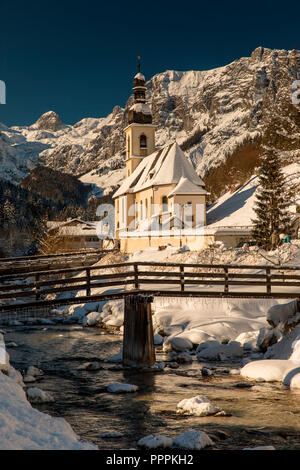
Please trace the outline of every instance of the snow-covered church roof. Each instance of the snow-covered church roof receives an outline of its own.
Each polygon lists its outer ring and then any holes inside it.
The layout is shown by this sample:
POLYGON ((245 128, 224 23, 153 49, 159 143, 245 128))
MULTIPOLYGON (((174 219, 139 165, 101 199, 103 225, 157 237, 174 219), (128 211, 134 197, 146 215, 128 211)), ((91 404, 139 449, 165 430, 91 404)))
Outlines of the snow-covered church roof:
MULTIPOLYGON (((195 171, 191 162, 186 157, 181 149, 176 142, 163 147, 157 151, 146 157, 142 158, 140 163, 134 171, 124 182, 116 192, 113 197, 118 197, 127 193, 135 193, 146 189, 152 186, 155 186, 179 183, 182 177, 192 184, 194 189, 195 186, 200 187, 204 190, 204 183, 195 171)), ((203 192, 199 194, 205 194, 203 192)))
POLYGON ((186 177, 182 176, 179 181, 177 185, 167 197, 171 197, 175 195, 203 195, 208 194, 206 190, 201 186, 195 184, 186 178, 186 177))

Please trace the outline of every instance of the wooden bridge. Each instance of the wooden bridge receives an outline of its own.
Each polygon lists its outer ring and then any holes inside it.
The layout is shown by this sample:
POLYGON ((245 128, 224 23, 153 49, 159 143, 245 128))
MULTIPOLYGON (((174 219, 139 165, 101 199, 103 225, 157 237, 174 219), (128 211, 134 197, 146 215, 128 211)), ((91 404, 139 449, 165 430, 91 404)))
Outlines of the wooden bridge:
POLYGON ((290 298, 300 298, 300 266, 290 266, 198 264, 135 262, 128 262, 109 265, 88 265, 58 269, 40 269, 36 266, 0 266, 0 313, 24 309, 59 306, 118 299, 125 299, 123 362, 127 365, 149 365, 155 362, 151 308, 153 297, 161 296, 170 297, 195 297, 290 298))

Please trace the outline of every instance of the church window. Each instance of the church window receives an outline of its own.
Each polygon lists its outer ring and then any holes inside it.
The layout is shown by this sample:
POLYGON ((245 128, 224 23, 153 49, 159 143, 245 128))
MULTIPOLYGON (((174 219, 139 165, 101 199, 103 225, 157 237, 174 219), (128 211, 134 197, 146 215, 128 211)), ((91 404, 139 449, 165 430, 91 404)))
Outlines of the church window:
POLYGON ((146 198, 145 203, 145 216, 147 219, 148 215, 148 201, 146 198))
POLYGON ((142 134, 140 136, 140 148, 143 149, 147 148, 147 139, 146 135, 142 134))
POLYGON ((164 212, 168 210, 168 201, 167 196, 162 196, 162 200, 161 198, 162 204, 162 211, 164 212))
POLYGON ((130 136, 128 136, 127 139, 127 155, 131 154, 130 153, 130 136))

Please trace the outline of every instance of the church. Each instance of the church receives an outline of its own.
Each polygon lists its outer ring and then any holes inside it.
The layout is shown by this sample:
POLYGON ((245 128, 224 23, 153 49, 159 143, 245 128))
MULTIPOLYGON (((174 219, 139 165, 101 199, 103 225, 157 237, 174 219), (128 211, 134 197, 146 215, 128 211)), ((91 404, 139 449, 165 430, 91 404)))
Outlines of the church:
MULTIPOLYGON (((175 142, 169 143, 163 147, 157 149, 155 145, 155 135, 156 127, 153 122, 151 110, 146 100, 146 79, 140 71, 135 75, 133 83, 134 103, 128 111, 128 124, 124 131, 126 138, 126 176, 124 181, 113 197, 115 201, 115 238, 120 242, 120 251, 130 253, 150 247, 163 247, 169 245, 180 248, 186 245, 192 250, 199 250, 218 240, 223 241, 222 234, 206 229, 206 213, 207 193, 204 183, 195 170, 189 158, 185 156, 179 145, 175 142)), ((231 240, 230 245, 234 246, 238 240, 231 240)))

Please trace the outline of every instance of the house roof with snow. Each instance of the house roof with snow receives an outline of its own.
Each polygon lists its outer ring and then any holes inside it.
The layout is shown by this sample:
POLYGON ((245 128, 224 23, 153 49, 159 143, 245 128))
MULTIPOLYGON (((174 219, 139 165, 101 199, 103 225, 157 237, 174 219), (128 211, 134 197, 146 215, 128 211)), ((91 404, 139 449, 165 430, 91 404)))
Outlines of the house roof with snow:
POLYGON ((184 154, 178 144, 175 142, 165 146, 148 156, 143 158, 137 167, 116 192, 113 197, 115 198, 128 193, 135 193, 144 190, 153 186, 165 185, 179 183, 182 177, 192 184, 195 191, 196 187, 203 190, 202 194, 206 193, 204 189, 204 183, 194 169, 192 164, 184 154))
POLYGON ((95 236, 97 235, 96 231, 96 227, 97 221, 89 221, 87 222, 80 219, 74 218, 75 219, 70 219, 66 221, 47 221, 47 227, 49 232, 56 230, 60 236, 95 236))

